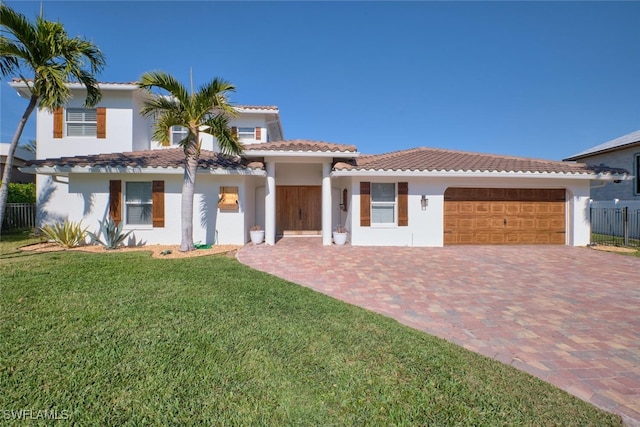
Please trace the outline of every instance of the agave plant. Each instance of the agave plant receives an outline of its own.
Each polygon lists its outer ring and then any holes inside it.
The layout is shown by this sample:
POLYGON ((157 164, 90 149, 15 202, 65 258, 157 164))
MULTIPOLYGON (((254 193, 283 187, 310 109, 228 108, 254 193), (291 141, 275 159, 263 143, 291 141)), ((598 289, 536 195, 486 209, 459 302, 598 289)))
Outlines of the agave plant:
POLYGON ((98 221, 100 225, 98 233, 102 233, 103 241, 96 233, 86 232, 92 241, 105 247, 107 250, 112 249, 116 249, 123 244, 125 240, 133 231, 133 229, 125 233, 123 231, 123 222, 117 225, 114 220, 110 217, 102 221, 98 221))
POLYGON ((40 228, 41 232, 50 240, 52 240, 64 247, 71 248, 79 246, 85 243, 85 239, 87 235, 87 228, 82 229, 81 221, 77 223, 69 221, 65 218, 64 222, 50 225, 46 225, 40 228))

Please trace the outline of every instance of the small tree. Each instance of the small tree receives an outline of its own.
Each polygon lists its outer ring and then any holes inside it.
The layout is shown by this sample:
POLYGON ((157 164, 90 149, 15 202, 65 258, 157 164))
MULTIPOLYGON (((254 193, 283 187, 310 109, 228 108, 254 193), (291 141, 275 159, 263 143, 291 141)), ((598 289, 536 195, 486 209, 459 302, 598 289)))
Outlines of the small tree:
POLYGON ((77 37, 70 39, 61 23, 45 20, 42 14, 32 24, 25 16, 0 3, 0 73, 6 77, 17 77, 26 85, 31 94, 28 104, 19 122, 8 151, 0 192, 0 224, 3 220, 11 172, 16 149, 25 126, 35 107, 53 110, 65 104, 71 97, 68 81, 77 81, 86 87, 87 92, 85 106, 95 106, 102 96, 94 75, 105 67, 105 57, 93 43, 77 37), (32 79, 25 78, 25 74, 34 74, 32 79))
POLYGON ((182 190, 181 217, 182 227, 180 251, 194 251, 193 234, 193 208, 195 185, 201 146, 200 131, 217 137, 219 150, 224 154, 239 154, 244 150, 237 137, 228 126, 228 118, 236 113, 227 101, 227 93, 236 90, 233 85, 217 77, 197 91, 189 93, 185 87, 172 76, 160 71, 154 71, 142 75, 138 86, 149 92, 150 96, 146 101, 142 110, 143 115, 157 117, 154 132, 154 139, 164 144, 169 144, 170 129, 174 126, 181 126, 187 128, 187 137, 180 142, 185 154, 184 176, 182 190), (152 93, 153 88, 160 89, 160 93, 152 93))

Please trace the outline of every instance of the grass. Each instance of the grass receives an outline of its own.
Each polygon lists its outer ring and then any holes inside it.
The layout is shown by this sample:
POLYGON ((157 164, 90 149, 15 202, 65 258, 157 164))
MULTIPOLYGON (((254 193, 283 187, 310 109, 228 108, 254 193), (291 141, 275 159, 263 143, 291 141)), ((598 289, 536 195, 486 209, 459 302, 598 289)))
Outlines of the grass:
POLYGON ((219 256, 159 261, 144 253, 114 253, 94 254, 71 252, 19 255, 14 251, 22 238, 4 236, 0 244, 2 284, 0 296, 0 403, 5 425, 11 423, 7 410, 56 411, 77 425, 401 425, 567 425, 621 425, 621 420, 529 375, 388 319, 244 266, 231 257, 219 256))
POLYGON ((619 236, 615 236, 603 234, 592 233, 591 238, 591 242, 600 245, 607 246, 611 246, 622 247, 632 249, 636 249, 636 252, 617 252, 625 255, 629 255, 633 256, 640 257, 640 240, 629 238, 629 246, 624 245, 624 238, 619 236))

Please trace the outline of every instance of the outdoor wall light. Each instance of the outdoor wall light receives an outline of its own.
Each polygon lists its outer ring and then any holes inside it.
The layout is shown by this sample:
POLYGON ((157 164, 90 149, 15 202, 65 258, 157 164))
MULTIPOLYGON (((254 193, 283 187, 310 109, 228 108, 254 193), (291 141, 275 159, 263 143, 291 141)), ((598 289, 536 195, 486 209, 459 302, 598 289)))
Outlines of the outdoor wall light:
POLYGON ((421 204, 421 209, 425 211, 428 205, 428 200, 426 197, 426 195, 422 195, 421 198, 420 202, 421 204))

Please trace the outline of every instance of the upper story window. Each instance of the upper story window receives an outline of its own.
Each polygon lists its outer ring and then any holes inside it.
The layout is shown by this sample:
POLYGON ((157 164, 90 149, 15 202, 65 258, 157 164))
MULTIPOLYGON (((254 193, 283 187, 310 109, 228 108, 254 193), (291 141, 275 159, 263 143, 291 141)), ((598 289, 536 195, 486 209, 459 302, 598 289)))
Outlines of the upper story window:
POLYGON ((97 136, 97 109, 70 109, 66 109, 66 124, 67 136, 97 136))
POLYGON ((395 183, 371 183, 371 224, 395 224, 396 198, 396 194, 395 183))
POLYGON ((238 127, 238 138, 241 140, 255 140, 256 138, 256 128, 252 127, 238 127))
POLYGON ((188 133, 188 129, 187 127, 179 126, 173 126, 171 129, 171 145, 179 145, 181 141, 185 139, 187 137, 188 133))

